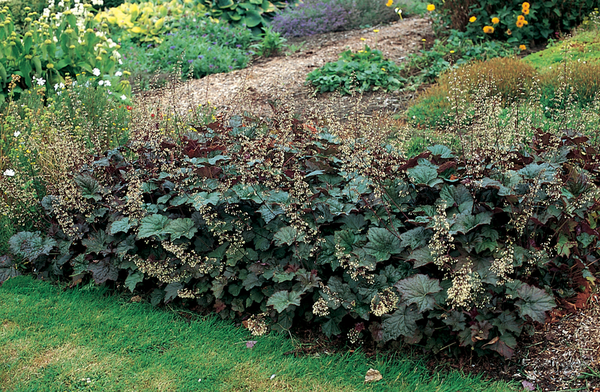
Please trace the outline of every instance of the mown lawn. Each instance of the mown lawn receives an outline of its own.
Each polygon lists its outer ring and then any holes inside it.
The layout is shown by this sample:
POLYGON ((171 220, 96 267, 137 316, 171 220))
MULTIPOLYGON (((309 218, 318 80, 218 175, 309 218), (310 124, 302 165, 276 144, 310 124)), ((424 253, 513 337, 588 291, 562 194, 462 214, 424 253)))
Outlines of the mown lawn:
POLYGON ((6 391, 252 391, 274 390, 310 391, 515 391, 506 384, 488 382, 456 372, 431 375, 422 363, 403 357, 375 360, 366 359, 361 353, 298 358, 283 354, 293 348, 289 337, 273 334, 255 339, 244 329, 235 327, 232 323, 211 317, 188 321, 169 311, 153 308, 149 304, 129 302, 105 289, 91 286, 65 290, 47 283, 20 276, 7 281, 0 288, 0 389, 6 391), (382 372, 383 380, 365 385, 364 376, 370 367, 382 372), (246 345, 247 340, 257 340, 256 345, 250 350, 246 345))

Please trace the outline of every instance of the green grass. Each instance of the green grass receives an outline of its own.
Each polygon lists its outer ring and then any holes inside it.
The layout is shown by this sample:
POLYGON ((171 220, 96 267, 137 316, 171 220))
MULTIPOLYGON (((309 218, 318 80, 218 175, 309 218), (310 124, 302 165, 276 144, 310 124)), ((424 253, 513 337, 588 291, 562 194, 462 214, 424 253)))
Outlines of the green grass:
POLYGON ((253 339, 246 330, 236 327, 229 322, 210 317, 189 322, 171 312, 154 308, 144 303, 133 303, 102 288, 90 286, 67 290, 27 277, 19 277, 8 280, 0 288, 0 390, 11 391, 256 391, 264 390, 321 391, 513 391, 507 384, 493 383, 456 372, 431 375, 421 362, 405 358, 368 360, 360 353, 297 358, 283 353, 293 348, 289 337, 273 334, 253 339), (365 385, 364 377, 370 366, 382 372, 383 380, 365 385), (258 340, 253 349, 247 349, 246 340, 258 340))
POLYGON ((529 55, 523 58, 524 62, 529 64, 539 71, 547 70, 547 68, 560 63, 566 58, 571 58, 582 61, 600 61, 600 30, 594 30, 592 31, 582 32, 568 39, 561 41, 546 49, 529 55))

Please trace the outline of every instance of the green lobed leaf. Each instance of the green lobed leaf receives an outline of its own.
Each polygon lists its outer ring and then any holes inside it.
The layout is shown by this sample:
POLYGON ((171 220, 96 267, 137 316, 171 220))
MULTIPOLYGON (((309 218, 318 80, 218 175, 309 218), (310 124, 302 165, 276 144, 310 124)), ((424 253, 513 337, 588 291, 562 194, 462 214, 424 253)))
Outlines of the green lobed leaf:
POLYGON ((422 313, 412 309, 405 304, 402 304, 392 315, 382 315, 383 341, 395 340, 401 336, 410 337, 416 333, 418 329, 416 322, 417 321, 423 318, 422 313))
POLYGON ((542 323, 544 323, 546 318, 546 312, 551 310, 556 307, 556 304, 553 297, 541 289, 524 283, 517 291, 519 299, 515 304, 519 309, 520 317, 529 316, 535 321, 542 323))
POLYGON ((176 298, 179 290, 183 289, 183 284, 180 282, 172 282, 167 285, 164 290, 165 292, 164 303, 168 302, 176 298))
POLYGON ((157 214, 153 214, 143 218, 141 221, 137 238, 141 239, 150 237, 154 235, 159 236, 166 234, 165 229, 169 224, 170 220, 165 216, 157 214))
POLYGON ((110 231, 108 232, 112 235, 116 235, 114 234, 121 232, 127 233, 129 230, 133 225, 129 222, 129 217, 125 217, 125 218, 112 222, 110 226, 110 231))
POLYGON ((286 226, 279 229, 273 238, 276 246, 288 245, 292 245, 296 242, 300 242, 304 240, 306 233, 300 232, 295 228, 291 226, 286 226))
POLYGON ((131 271, 125 281, 125 285, 132 293, 137 285, 137 284, 143 282, 144 278, 144 274, 142 272, 138 271, 131 271))
POLYGON ((442 290, 438 280, 430 278, 426 275, 421 274, 417 274, 398 282, 394 285, 402 295, 402 300, 406 301, 407 304, 416 304, 419 311, 423 312, 427 310, 433 310, 435 303, 434 294, 442 290))
POLYGON ((412 168, 407 170, 410 179, 413 184, 418 185, 426 185, 432 187, 443 182, 443 180, 438 177, 437 166, 432 167, 431 165, 426 165, 420 164, 412 168))
POLYGON ((279 313, 281 313, 287 309, 290 305, 300 306, 300 301, 301 293, 296 292, 282 291, 275 292, 268 300, 267 303, 268 306, 273 306, 275 310, 279 313))
POLYGON ((369 229, 367 237, 369 241, 364 248, 367 253, 375 257, 376 261, 379 262, 388 260, 392 254, 397 254, 401 252, 402 248, 401 243, 397 236, 392 233, 389 230, 382 228, 373 227, 369 229))
POLYGON ((472 212, 474 203, 473 197, 469 191, 464 185, 461 184, 457 186, 451 185, 444 185, 440 192, 439 198, 445 201, 447 209, 456 205, 460 213, 465 212, 472 212))
POLYGON ((178 239, 183 236, 189 239, 192 239, 197 231, 197 229, 193 220, 189 218, 179 218, 169 221, 163 232, 171 235, 171 241, 178 239))

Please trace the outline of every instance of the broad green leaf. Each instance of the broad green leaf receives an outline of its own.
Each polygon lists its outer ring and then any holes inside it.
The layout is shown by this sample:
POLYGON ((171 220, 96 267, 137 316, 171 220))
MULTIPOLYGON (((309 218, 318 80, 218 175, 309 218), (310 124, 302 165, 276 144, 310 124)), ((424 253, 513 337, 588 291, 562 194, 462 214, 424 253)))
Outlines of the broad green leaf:
POLYGON ((392 315, 382 315, 383 341, 394 340, 401 336, 409 337, 412 336, 416 333, 418 328, 416 322, 417 321, 423 318, 423 314, 406 306, 406 304, 402 304, 392 315))
POLYGON ((99 182, 90 176, 78 175, 75 179, 76 184, 80 187, 81 191, 81 195, 85 198, 89 199, 93 199, 97 201, 101 200, 102 196, 98 194, 100 190, 99 182))
POLYGON ((264 203, 258 210, 265 222, 268 223, 274 219, 279 215, 284 214, 285 212, 281 206, 277 204, 270 204, 264 203))
POLYGON ((400 240, 392 233, 388 229, 372 227, 368 232, 368 237, 369 241, 364 248, 367 254, 369 254, 375 257, 377 262, 385 261, 389 259, 391 255, 400 253, 402 249, 400 240))
POLYGON ((12 236, 9 240, 10 251, 15 255, 21 256, 31 262, 34 262, 39 257, 43 255, 48 255, 57 244, 57 242, 52 238, 43 236, 38 230, 37 232, 20 232, 12 236))
POLYGON ((559 236, 558 241, 556 246, 557 254, 562 256, 569 257, 571 252, 571 248, 578 246, 576 241, 570 241, 568 237, 564 234, 562 232, 559 236))
POLYGON ((82 244, 87 248, 87 252, 94 253, 99 253, 106 250, 106 244, 114 239, 113 237, 107 235, 105 231, 102 230, 90 235, 86 238, 82 240, 82 244))
POLYGON ((129 217, 125 217, 125 218, 112 222, 110 228, 110 233, 111 235, 115 235, 117 233, 122 232, 127 233, 132 226, 132 225, 129 221, 129 217))
POLYGON ((357 241, 357 237, 352 231, 348 230, 337 230, 334 236, 336 243, 342 246, 347 251, 352 251, 354 245, 357 241))
POLYGON ((125 281, 125 285, 132 293, 134 290, 138 283, 143 282, 144 278, 144 274, 142 272, 138 271, 133 271, 135 272, 130 272, 128 276, 125 281))
POLYGON ((461 233, 465 234, 477 227, 483 225, 491 223, 492 213, 488 211, 482 212, 476 215, 472 215, 470 211, 466 211, 456 216, 455 223, 451 227, 450 233, 452 234, 461 233))
POLYGON ((453 158, 454 156, 452 153, 451 149, 446 146, 442 145, 435 145, 427 148, 433 155, 435 155, 439 156, 444 159, 453 158))
POLYGON ((267 302, 267 306, 273 306, 277 312, 281 313, 287 309, 291 305, 299 306, 301 293, 295 292, 282 291, 278 291, 271 296, 267 302))
POLYGON ((456 205, 460 213, 465 212, 472 212, 473 206, 473 198, 471 194, 467 188, 464 185, 460 184, 458 186, 450 185, 445 185, 440 192, 439 198, 441 204, 441 200, 445 201, 447 209, 456 205))
POLYGON ((428 230, 423 227, 419 226, 404 233, 400 235, 401 241, 401 247, 405 248, 416 249, 427 245, 432 234, 431 230, 428 230))
POLYGON ((90 262, 88 269, 92 274, 94 280, 96 284, 102 284, 109 280, 114 281, 118 280, 119 271, 112 261, 110 257, 107 257, 101 260, 90 262))
POLYGON ((333 319, 331 319, 321 325, 321 327, 323 332, 327 337, 331 337, 331 336, 340 334, 341 333, 341 329, 339 327, 339 322, 333 319))
POLYGON ((552 182, 556 173, 556 165, 555 165, 546 162, 541 164, 536 163, 532 163, 519 170, 518 173, 526 179, 537 179, 543 182, 552 182))
POLYGON ((285 226, 280 229, 273 237, 275 241, 276 246, 280 246, 284 244, 291 245, 295 243, 296 241, 299 242, 303 241, 305 237, 305 233, 301 232, 299 233, 295 227, 289 226, 285 226))
POLYGON ((344 224, 343 228, 345 229, 356 230, 361 230, 363 226, 364 226, 366 222, 363 215, 350 214, 350 215, 343 216, 340 220, 340 222, 344 224))
POLYGON ((10 257, 6 255, 0 257, 0 286, 7 280, 13 277, 15 277, 21 274, 15 267, 10 257))
POLYGON ((462 311, 452 311, 446 316, 448 317, 441 319, 446 325, 450 326, 452 330, 457 332, 462 331, 466 329, 466 318, 462 311))
POLYGON ((138 235, 138 239, 148 238, 154 235, 160 236, 166 234, 165 229, 169 224, 170 220, 165 216, 157 214, 153 214, 143 218, 140 224, 138 235))
POLYGON ((167 233, 171 235, 171 241, 178 239, 183 236, 189 239, 192 239, 197 231, 193 220, 189 218, 178 218, 170 221, 164 230, 164 233, 167 233))
POLYGON ((491 320, 492 324, 498 328, 499 332, 503 335, 513 333, 519 336, 521 332, 523 324, 522 322, 518 322, 513 312, 507 310, 502 313, 496 317, 491 320))
POLYGON ((433 262, 434 260, 429 247, 426 246, 415 250, 408 256, 407 261, 413 261, 413 268, 418 268, 433 262))
POLYGON ((200 210, 203 208, 201 207, 211 204, 216 206, 220 200, 221 194, 217 192, 199 192, 194 194, 190 195, 193 201, 193 205, 195 209, 200 210))
POLYGON ((509 333, 498 336, 490 341, 490 342, 483 346, 484 347, 497 352, 505 358, 508 359, 512 358, 517 342, 515 338, 512 334, 509 333))
POLYGON ((415 167, 407 170, 410 179, 413 184, 418 185, 426 185, 432 187, 444 181, 438 177, 437 167, 433 167, 429 165, 424 165, 420 164, 415 167))
POLYGON ((556 307, 556 304, 553 297, 541 289, 524 283, 517 291, 519 299, 515 304, 519 309, 519 312, 522 318, 526 315, 530 316, 535 321, 542 323, 544 323, 546 318, 546 312, 551 310, 556 307))
POLYGON ((434 294, 442 290, 437 279, 430 279, 427 275, 417 274, 398 282, 394 285, 402 295, 402 300, 406 301, 407 304, 416 304, 419 311, 422 312, 434 309, 435 300, 433 294, 434 294))

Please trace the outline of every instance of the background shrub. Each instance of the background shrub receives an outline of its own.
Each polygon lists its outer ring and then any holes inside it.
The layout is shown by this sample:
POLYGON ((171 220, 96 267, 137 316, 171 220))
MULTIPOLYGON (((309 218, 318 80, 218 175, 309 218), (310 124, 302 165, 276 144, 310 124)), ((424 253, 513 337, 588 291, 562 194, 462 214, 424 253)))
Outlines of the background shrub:
POLYGON ((333 31, 348 30, 366 26, 373 26, 378 24, 397 20, 398 16, 392 8, 386 7, 384 2, 373 0, 308 0, 300 3, 291 4, 286 8, 276 14, 272 21, 272 26, 275 31, 289 37, 298 36, 304 36, 333 31))
POLYGON ((571 31, 597 6, 596 0, 576 0, 568 1, 554 0, 543 2, 532 1, 528 3, 528 12, 524 12, 523 1, 517 0, 432 0, 440 17, 442 26, 447 26, 453 29, 467 32, 470 38, 478 40, 492 38, 506 40, 517 45, 522 44, 529 45, 531 40, 545 40, 556 32, 571 31), (521 27, 517 27, 517 19, 520 14, 529 23, 521 27), (483 33, 483 26, 491 26, 495 28, 492 34, 483 33), (498 18, 499 22, 494 25, 491 18, 498 18), (477 19, 471 22, 473 16, 477 19))

